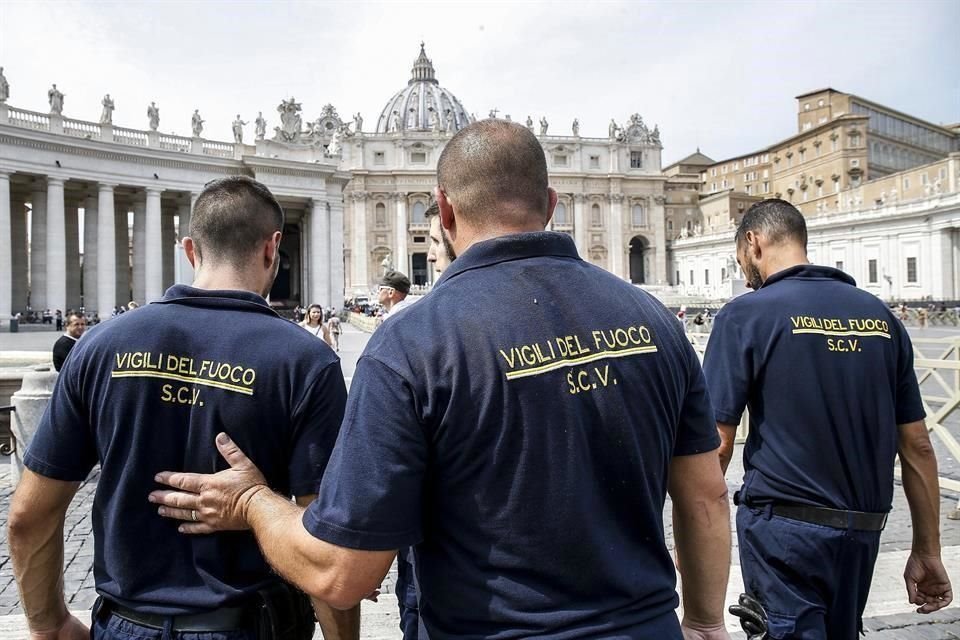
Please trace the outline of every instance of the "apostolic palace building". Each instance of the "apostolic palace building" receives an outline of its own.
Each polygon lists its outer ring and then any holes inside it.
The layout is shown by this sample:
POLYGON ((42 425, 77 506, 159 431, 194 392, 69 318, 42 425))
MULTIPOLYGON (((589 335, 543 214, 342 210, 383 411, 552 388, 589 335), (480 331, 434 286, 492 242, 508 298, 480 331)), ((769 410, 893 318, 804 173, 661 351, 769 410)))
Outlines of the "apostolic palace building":
MULTIPOLYGON (((310 114, 292 97, 283 99, 269 122, 261 113, 251 125, 254 140, 244 142, 244 122, 237 116, 232 143, 204 139, 202 116, 194 112, 192 137, 162 133, 157 106, 147 106, 145 130, 113 125, 113 101, 105 95, 100 123, 81 121, 64 116, 64 95, 54 85, 48 93, 49 110, 42 113, 14 107, 0 67, 0 319, 28 310, 83 308, 106 317, 116 305, 155 299, 173 282, 190 282, 190 268, 179 249, 178 235, 187 233, 192 203, 207 182, 227 175, 246 174, 268 185, 287 212, 280 273, 270 299, 280 305, 317 303, 338 308, 346 297, 368 292, 388 265, 406 273, 414 284, 427 287, 434 277, 427 267, 428 227, 424 214, 436 182, 436 162, 450 136, 477 117, 440 83, 422 44, 408 80, 383 106, 375 122, 365 124, 360 113, 344 120, 330 104, 310 114)), ((827 89, 798 97, 798 133, 768 147, 718 163, 698 152, 668 167, 661 167, 661 132, 637 114, 614 114, 604 138, 581 137, 579 121, 562 125, 526 115, 514 119, 534 130, 544 149, 553 186, 561 195, 551 228, 571 235, 584 258, 632 282, 662 293, 721 300, 739 273, 733 260, 732 230, 746 208, 764 196, 792 199, 809 219, 812 260, 848 270, 862 286, 886 299, 960 299, 960 127, 934 125, 849 94, 827 89)))

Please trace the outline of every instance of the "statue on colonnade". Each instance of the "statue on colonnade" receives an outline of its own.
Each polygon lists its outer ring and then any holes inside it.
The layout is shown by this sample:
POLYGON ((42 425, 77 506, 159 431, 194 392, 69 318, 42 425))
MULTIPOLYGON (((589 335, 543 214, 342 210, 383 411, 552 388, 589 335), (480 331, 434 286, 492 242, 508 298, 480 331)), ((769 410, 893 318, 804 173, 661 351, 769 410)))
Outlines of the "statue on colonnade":
POLYGON ((147 114, 149 121, 149 126, 151 130, 156 131, 159 125, 159 108, 155 104, 155 102, 151 102, 147 110, 147 114))
POLYGON ((235 120, 232 124, 232 130, 235 142, 238 144, 242 144, 243 140, 243 126, 249 123, 242 120, 239 113, 237 116, 235 120))
POLYGON ((0 103, 5 102, 9 97, 9 84, 5 77, 3 73, 3 67, 0 67, 0 103))
POLYGON ((262 111, 258 112, 258 116, 255 121, 255 134, 257 140, 263 140, 265 136, 267 123, 266 122, 262 115, 262 111))
POLYGON ((540 136, 546 136, 547 134, 549 124, 545 116, 540 118, 540 136))
POLYGON ((202 134, 204 121, 201 117, 198 109, 195 109, 191 119, 192 132, 194 137, 198 137, 202 134))
POLYGON ((355 128, 355 133, 358 134, 362 133, 363 119, 359 111, 353 116, 355 128))
POLYGON ((282 142, 293 142, 298 141, 301 135, 302 125, 302 117, 300 113, 303 110, 301 104, 296 102, 292 96, 289 100, 283 100, 276 110, 280 113, 281 127, 274 128, 282 142))
POLYGON ((50 107, 50 114, 61 115, 63 107, 64 99, 65 95, 58 90, 56 84, 53 84, 50 90, 48 90, 48 99, 50 107))
POLYGON ((529 114, 528 116, 525 123, 527 128, 532 132, 534 128, 534 123, 532 118, 529 114))
POLYGON ((579 130, 580 126, 579 121, 576 117, 573 121, 572 126, 572 130, 573 136, 578 137, 579 137, 579 130))
POLYGON ((100 124, 112 124, 112 114, 115 108, 115 105, 109 94, 106 94, 102 101, 102 107, 103 107, 100 119, 100 124))

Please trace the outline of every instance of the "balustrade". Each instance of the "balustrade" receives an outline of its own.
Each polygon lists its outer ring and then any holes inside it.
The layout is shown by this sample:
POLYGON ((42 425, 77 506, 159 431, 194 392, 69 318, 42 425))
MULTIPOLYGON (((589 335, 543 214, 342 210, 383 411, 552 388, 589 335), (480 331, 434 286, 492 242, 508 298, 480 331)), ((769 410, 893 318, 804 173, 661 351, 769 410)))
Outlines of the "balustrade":
POLYGON ((64 118, 64 133, 72 136, 93 139, 97 139, 101 138, 102 132, 101 125, 89 122, 64 118))
POLYGON ((206 155, 228 158, 233 158, 234 150, 234 145, 231 143, 227 143, 204 140, 203 143, 203 153, 206 155))
POLYGON ((46 131, 50 130, 50 115, 17 108, 7 105, 8 116, 8 120, 11 125, 31 129, 46 131))
POLYGON ((159 148, 167 150, 182 152, 189 152, 191 147, 191 139, 186 137, 166 134, 159 134, 158 139, 159 148))
POLYGON ((146 132, 137 130, 120 127, 114 127, 113 130, 114 141, 122 144, 126 144, 136 146, 146 147, 148 143, 146 132))

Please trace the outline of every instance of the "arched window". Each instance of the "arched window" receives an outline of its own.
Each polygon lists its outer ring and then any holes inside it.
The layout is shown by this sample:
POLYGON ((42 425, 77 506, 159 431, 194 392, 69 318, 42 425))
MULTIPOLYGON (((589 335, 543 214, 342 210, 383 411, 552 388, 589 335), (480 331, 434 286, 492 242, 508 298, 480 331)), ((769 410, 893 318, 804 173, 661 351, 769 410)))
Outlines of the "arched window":
POLYGON ((414 203, 412 210, 412 223, 417 224, 425 224, 426 222, 425 214, 426 206, 423 202, 418 201, 414 203))
POLYGON ((641 227, 645 225, 644 207, 640 204, 635 204, 632 208, 632 226, 637 227, 641 227))
POLYGON ((375 227, 382 228, 386 226, 386 211, 385 204, 379 201, 375 206, 375 227))
POLYGON ((559 202, 556 206, 553 219, 555 225, 561 226, 569 224, 566 207, 564 203, 559 202))
POLYGON ((595 203, 591 208, 591 227, 602 227, 602 217, 600 205, 595 203))

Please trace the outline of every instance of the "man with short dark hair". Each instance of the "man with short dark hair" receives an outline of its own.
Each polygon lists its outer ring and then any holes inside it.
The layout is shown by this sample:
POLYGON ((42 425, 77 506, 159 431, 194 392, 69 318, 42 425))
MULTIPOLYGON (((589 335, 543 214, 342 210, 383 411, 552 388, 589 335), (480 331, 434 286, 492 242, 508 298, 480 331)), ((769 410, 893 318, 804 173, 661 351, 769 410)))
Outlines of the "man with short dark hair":
MULTIPOLYGON (((34 637, 70 639, 87 635, 84 625, 69 615, 63 597, 63 520, 72 496, 95 464, 102 464, 93 507, 95 585, 100 596, 93 614, 93 638, 122 639, 137 637, 193 638, 262 640, 312 637, 315 624, 309 602, 282 582, 266 562, 250 532, 233 532, 195 538, 184 537, 143 498, 156 486, 153 476, 161 470, 212 471, 223 467, 211 440, 223 429, 244 446, 264 472, 266 481, 290 502, 291 495, 304 505, 312 501, 339 429, 347 394, 338 359, 327 345, 278 316, 265 301, 277 272, 284 213, 266 186, 246 177, 230 177, 208 184, 197 199, 183 249, 196 271, 193 286, 175 285, 161 299, 92 329, 74 349, 61 372, 49 406, 24 457, 26 469, 11 503, 9 519, 11 554, 24 610, 34 637)), ((336 614, 321 603, 318 610, 329 638, 358 638, 359 610, 336 614)))
POLYGON ((67 323, 65 333, 55 343, 52 350, 53 364, 56 371, 60 371, 67 357, 71 351, 83 334, 86 328, 86 319, 80 314, 69 310, 66 319, 67 323))
POLYGON ((438 204, 434 200, 425 211, 425 216, 429 222, 429 245, 427 255, 427 262, 433 264, 436 275, 440 276, 456 257, 456 253, 448 236, 443 229, 440 221, 438 204))
POLYGON ((806 255, 807 231, 803 215, 789 202, 771 198, 751 206, 736 231, 737 260, 753 293, 731 300, 716 316, 703 364, 723 443, 720 456, 725 471, 732 455, 735 433, 745 407, 750 408, 750 429, 744 452, 745 477, 742 489, 735 496, 741 565, 746 591, 766 608, 770 638, 855 638, 860 630, 882 531, 892 505, 895 456, 900 455, 903 487, 910 507, 914 536, 904 575, 910 602, 927 614, 951 603, 951 586, 940 557, 938 467, 926 428, 909 335, 887 306, 839 270, 810 264, 806 255))
POLYGON ((411 284, 407 276, 397 271, 392 270, 386 272, 379 282, 378 289, 378 302, 385 309, 381 319, 385 320, 413 304, 412 300, 407 299, 411 284))
POLYGON ((528 128, 502 120, 488 120, 468 125, 452 138, 439 158, 437 198, 441 221, 458 256, 427 296, 375 332, 358 363, 343 427, 317 500, 304 511, 268 490, 260 474, 238 445, 223 436, 218 445, 232 469, 213 475, 162 473, 159 480, 177 489, 152 493, 167 516, 183 520, 182 531, 201 534, 215 529, 251 527, 274 567, 316 596, 338 606, 351 606, 379 584, 400 547, 414 545, 422 594, 420 614, 432 640, 455 638, 604 637, 725 639, 722 610, 729 569, 729 507, 716 451, 719 442, 698 358, 670 313, 647 293, 580 259, 569 235, 544 231, 558 199, 549 186, 543 149, 528 128), (676 507, 675 528, 684 580, 684 631, 677 620, 676 572, 665 545, 662 513, 668 489, 676 507), (188 522, 195 508, 202 522, 188 522))

